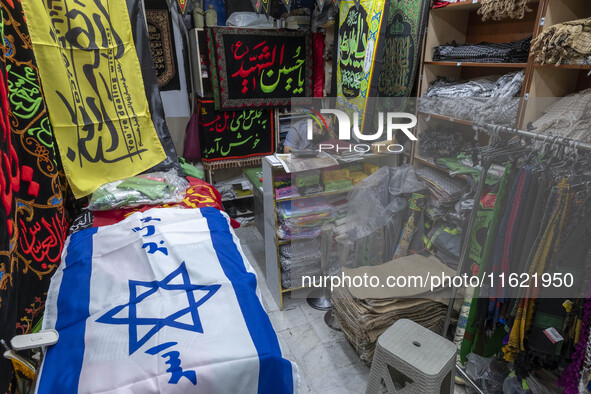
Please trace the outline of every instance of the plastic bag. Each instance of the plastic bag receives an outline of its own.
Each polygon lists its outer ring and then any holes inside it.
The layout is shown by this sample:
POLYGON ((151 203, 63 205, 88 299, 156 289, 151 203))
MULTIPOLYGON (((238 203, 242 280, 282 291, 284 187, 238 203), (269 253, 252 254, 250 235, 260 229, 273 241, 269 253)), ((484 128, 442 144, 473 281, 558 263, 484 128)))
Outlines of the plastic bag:
POLYGON ((188 182, 177 174, 176 170, 171 170, 167 172, 156 172, 139 175, 105 184, 95 191, 92 195, 88 208, 92 210, 109 210, 118 208, 133 207, 144 205, 159 205, 167 203, 177 203, 182 201, 185 197, 188 186, 188 182))
POLYGON ((347 234, 347 238, 342 237, 338 238, 339 248, 339 258, 341 265, 352 268, 363 265, 374 265, 383 263, 391 260, 401 239, 409 243, 404 245, 406 250, 421 248, 416 242, 422 242, 421 232, 423 228, 423 219, 419 207, 408 208, 416 201, 425 196, 425 187, 422 181, 417 178, 415 171, 411 166, 405 165, 400 167, 382 167, 355 186, 348 194, 348 211, 346 219, 348 223, 353 224, 347 234), (412 216, 412 229, 404 228, 412 216))
POLYGON ((274 28, 274 22, 263 15, 252 12, 233 12, 227 20, 226 23, 227 26, 236 27, 264 28, 274 28))
POLYGON ((504 363, 493 358, 487 358, 479 356, 473 353, 467 355, 466 373, 486 394, 502 394, 505 379, 509 372, 508 366, 504 363))
POLYGON ((533 392, 528 389, 524 389, 522 379, 519 378, 513 373, 506 378, 503 384, 502 389, 503 394, 528 394, 533 392))

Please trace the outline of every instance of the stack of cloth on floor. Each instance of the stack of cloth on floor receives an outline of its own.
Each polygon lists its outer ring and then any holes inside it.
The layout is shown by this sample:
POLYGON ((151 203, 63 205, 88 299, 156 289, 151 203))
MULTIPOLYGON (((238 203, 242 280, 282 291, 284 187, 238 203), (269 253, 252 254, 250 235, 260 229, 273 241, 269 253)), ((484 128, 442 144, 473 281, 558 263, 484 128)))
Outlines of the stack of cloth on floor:
POLYGON ((527 62, 530 49, 531 35, 523 39, 508 43, 495 43, 483 42, 476 44, 457 44, 455 41, 450 44, 442 45, 434 47, 433 60, 436 61, 461 62, 507 63, 523 63, 527 62))
POLYGON ((445 77, 439 77, 432 82, 425 95, 419 101, 419 111, 426 113, 431 113, 473 121, 476 127, 480 124, 491 124, 505 126, 514 126, 519 103, 519 97, 524 79, 524 70, 511 72, 501 76, 488 76, 466 81, 459 81, 451 80, 445 77))
POLYGON ((527 6, 528 0, 479 0, 480 6, 477 13, 482 16, 482 20, 485 21, 489 19, 496 20, 496 21, 507 18, 512 19, 523 19, 525 15, 525 12, 530 12, 533 10, 527 6))
POLYGON ((531 52, 535 57, 535 61, 539 63, 560 64, 591 64, 591 17, 575 20, 553 25, 545 29, 532 41, 531 48, 531 52))
POLYGON ((281 202, 277 204, 277 213, 279 222, 278 235, 281 239, 307 239, 319 237, 322 226, 326 223, 333 220, 333 207, 322 197, 311 197, 307 198, 281 202))
MULTIPOLYGON (((542 116, 531 124, 530 129, 535 132, 545 134, 551 136, 556 136, 582 142, 591 143, 591 88, 589 88, 562 98, 547 108, 542 116)), ((534 142, 534 146, 543 144, 543 142, 534 142)))
POLYGON ((279 246, 281 270, 281 279, 283 288, 293 288, 302 286, 302 276, 317 276, 322 275, 320 260, 321 258, 321 250, 320 237, 315 239, 295 240, 289 244, 279 246))
MULTIPOLYGON (((382 333, 400 319, 410 319, 434 331, 440 330, 446 314, 449 294, 449 289, 440 288, 434 292, 430 292, 430 283, 425 287, 411 285, 404 287, 390 288, 386 287, 362 287, 344 286, 333 289, 333 311, 345 335, 364 362, 369 364, 373 356, 377 339, 382 333)), ((437 258, 417 255, 411 255, 376 266, 366 266, 353 269, 343 269, 343 275, 351 277, 376 276, 384 283, 389 275, 404 276, 414 275, 425 278, 429 275, 454 275, 455 271, 442 264, 437 258)))

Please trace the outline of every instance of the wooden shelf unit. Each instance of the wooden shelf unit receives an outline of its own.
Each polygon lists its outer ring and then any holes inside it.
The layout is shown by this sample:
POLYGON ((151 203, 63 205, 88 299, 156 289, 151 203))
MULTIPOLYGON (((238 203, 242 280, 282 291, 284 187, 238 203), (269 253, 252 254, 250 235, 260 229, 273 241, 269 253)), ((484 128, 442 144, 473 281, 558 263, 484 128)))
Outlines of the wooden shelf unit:
POLYGON ((427 61, 423 64, 428 65, 434 65, 452 67, 477 67, 500 68, 508 68, 521 69, 526 67, 528 63, 496 63, 474 62, 456 62, 434 61, 427 61))
MULTIPOLYGON (((535 63, 534 57, 530 56, 527 63, 482 63, 433 61, 433 47, 454 41, 458 43, 476 43, 484 41, 495 43, 509 42, 531 36, 535 37, 549 27, 555 24, 591 16, 591 7, 588 0, 539 0, 529 2, 532 12, 526 13, 523 20, 482 21, 477 12, 480 5, 478 1, 469 0, 451 4, 445 7, 430 10, 427 33, 424 40, 423 57, 420 68, 419 96, 424 96, 431 82, 439 76, 445 76, 456 79, 469 79, 489 75, 499 75, 512 70, 525 69, 525 75, 515 128, 526 129, 528 124, 539 118, 547 107, 566 95, 591 87, 590 65, 580 64, 566 64, 556 65, 535 63)), ((421 114, 434 119, 449 121, 456 125, 472 125, 472 121, 459 119, 445 114, 421 114)), ((417 135, 422 131, 419 123, 417 135)))
POLYGON ((561 64, 557 65, 549 64, 542 64, 534 63, 533 67, 535 68, 560 69, 565 69, 586 70, 591 70, 591 65, 589 64, 561 64))
MULTIPOLYGON (((439 76, 445 76, 457 79, 468 79, 481 76, 499 74, 515 69, 521 68, 525 70, 525 76, 521 94, 520 104, 515 126, 520 129, 527 129, 527 125, 540 117, 548 106, 565 96, 591 87, 590 65, 570 64, 553 65, 536 63, 533 56, 529 56, 527 64, 491 64, 460 62, 441 62, 433 60, 433 47, 454 41, 458 43, 476 43, 485 41, 495 43, 510 42, 530 36, 535 37, 554 24, 591 16, 591 0, 538 0, 529 2, 532 12, 526 13, 524 20, 507 20, 482 22, 477 12, 480 5, 478 1, 469 0, 451 4, 445 7, 429 10, 428 27, 423 44, 423 54, 420 69, 419 96, 423 96, 433 80, 439 76)), ((417 131, 418 137, 427 124, 426 120, 428 116, 431 122, 445 122, 456 130, 462 130, 462 133, 478 133, 472 129, 472 122, 458 119, 442 114, 425 114, 419 112, 417 131)), ((411 163, 416 166, 429 166, 445 171, 436 165, 428 158, 422 158, 418 150, 418 143, 414 141, 411 157, 411 163)), ((479 144, 486 145, 487 141, 482 138, 484 133, 479 133, 478 138, 479 144)), ((480 388, 469 382, 481 392, 480 388)))
MULTIPOLYGON (((341 194, 346 196, 347 190, 317 193, 305 196, 287 197, 277 198, 275 191, 275 181, 276 176, 286 174, 283 166, 265 157, 262 164, 263 172, 263 191, 264 225, 265 265, 265 274, 268 287, 280 310, 283 310, 283 295, 292 291, 303 289, 303 287, 284 288, 281 279, 282 268, 279 259, 280 252, 279 247, 283 245, 296 244, 299 240, 280 239, 277 234, 279 224, 276 205, 281 202, 292 201, 321 196, 332 196, 341 194)), ((397 160, 396 155, 385 154, 381 155, 377 154, 371 154, 358 159, 373 164, 379 167, 386 165, 390 166, 394 165, 393 161, 397 160)), ((327 169, 334 169, 334 167, 327 167, 327 169)), ((292 262, 292 264, 297 264, 297 262, 292 262)), ((346 165, 351 163, 342 163, 346 165)))
MULTIPOLYGON (((565 64, 557 65, 536 63, 534 57, 530 56, 527 83, 523 88, 527 98, 523 103, 519 116, 519 127, 526 130, 528 124, 539 118, 547 107, 565 96, 591 87, 591 78, 589 74, 591 65, 575 64, 565 64)), ((540 8, 538 28, 534 36, 541 34, 544 30, 555 24, 591 16, 591 8, 589 0, 544 0, 540 8)))

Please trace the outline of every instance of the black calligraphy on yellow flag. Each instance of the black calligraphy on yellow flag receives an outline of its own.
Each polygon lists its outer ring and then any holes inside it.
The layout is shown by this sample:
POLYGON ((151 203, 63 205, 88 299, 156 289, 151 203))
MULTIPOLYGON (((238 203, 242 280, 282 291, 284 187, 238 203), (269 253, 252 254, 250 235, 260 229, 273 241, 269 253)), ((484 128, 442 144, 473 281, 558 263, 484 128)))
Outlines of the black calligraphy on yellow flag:
POLYGON ((46 98, 48 111, 66 174, 76 197, 87 195, 104 183, 134 175, 146 170, 165 159, 165 153, 160 143, 151 119, 144 89, 141 71, 133 41, 132 32, 125 0, 27 0, 23 4, 46 98))

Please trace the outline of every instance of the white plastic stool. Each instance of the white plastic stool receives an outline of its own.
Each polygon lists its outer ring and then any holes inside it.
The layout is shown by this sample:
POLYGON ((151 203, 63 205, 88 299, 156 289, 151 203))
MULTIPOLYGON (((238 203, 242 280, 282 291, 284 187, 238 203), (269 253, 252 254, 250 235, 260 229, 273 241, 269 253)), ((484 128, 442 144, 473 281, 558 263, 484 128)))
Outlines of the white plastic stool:
POLYGON ((375 352, 370 372, 366 394, 376 394, 382 392, 383 381, 388 393, 402 393, 406 394, 415 393, 447 393, 452 394, 454 390, 454 374, 456 347, 453 343, 412 321, 407 319, 400 319, 378 338, 375 352))

